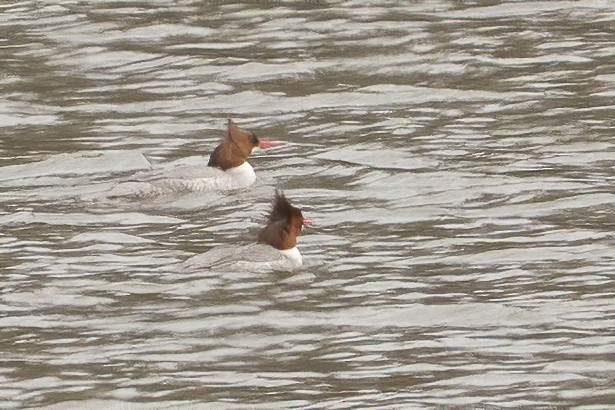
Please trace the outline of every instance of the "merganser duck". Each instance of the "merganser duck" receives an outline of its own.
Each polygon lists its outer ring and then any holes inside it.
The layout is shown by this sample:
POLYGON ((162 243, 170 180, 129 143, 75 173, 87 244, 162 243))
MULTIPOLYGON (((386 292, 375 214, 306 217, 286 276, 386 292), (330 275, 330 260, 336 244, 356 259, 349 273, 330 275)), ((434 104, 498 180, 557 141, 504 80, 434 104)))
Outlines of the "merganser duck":
POLYGON ((260 149, 265 149, 280 146, 284 142, 267 140, 258 137, 254 132, 239 127, 228 117, 227 126, 227 133, 210 155, 207 167, 186 165, 141 172, 136 174, 128 181, 113 188, 107 197, 119 197, 127 195, 147 196, 152 195, 158 195, 178 191, 221 191, 239 189, 248 187, 255 183, 256 177, 254 169, 247 161, 250 154, 260 149))
POLYGON ((271 210, 269 214, 267 224, 260 232, 258 236, 258 243, 244 246, 228 247, 220 246, 212 249, 205 253, 192 257, 182 264, 184 268, 195 269, 208 269, 222 271, 243 271, 254 272, 280 270, 278 271, 290 271, 302 265, 303 261, 301 254, 296 246, 298 237, 305 226, 312 226, 312 221, 303 218, 302 211, 298 208, 294 207, 280 190, 276 190, 271 210))

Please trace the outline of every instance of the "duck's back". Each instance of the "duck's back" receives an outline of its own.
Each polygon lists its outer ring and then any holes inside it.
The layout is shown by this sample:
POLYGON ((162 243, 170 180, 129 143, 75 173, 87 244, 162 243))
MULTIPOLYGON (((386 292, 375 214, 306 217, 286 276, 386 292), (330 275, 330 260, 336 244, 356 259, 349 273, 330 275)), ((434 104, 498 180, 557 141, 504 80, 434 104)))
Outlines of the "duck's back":
POLYGON ((246 162, 238 167, 224 171, 217 168, 205 166, 186 165, 140 172, 131 177, 128 181, 120 183, 105 194, 107 198, 136 198, 140 199, 172 196, 186 192, 226 191, 246 188, 254 184, 256 180, 256 176, 250 164, 246 162))
POLYGON ((250 164, 246 162, 240 166, 223 171, 217 168, 207 166, 191 165, 183 165, 161 170, 154 170, 137 174, 134 178, 135 182, 148 183, 154 186, 183 189, 191 191, 228 190, 243 188, 252 185, 256 180, 256 176, 254 170, 250 164))
POLYGON ((262 244, 251 244, 243 246, 222 246, 216 247, 202 254, 194 256, 183 263, 183 267, 188 270, 197 270, 202 269, 220 271, 240 271, 257 272, 281 270, 282 271, 290 271, 297 267, 296 261, 286 256, 280 251, 268 245, 262 244))

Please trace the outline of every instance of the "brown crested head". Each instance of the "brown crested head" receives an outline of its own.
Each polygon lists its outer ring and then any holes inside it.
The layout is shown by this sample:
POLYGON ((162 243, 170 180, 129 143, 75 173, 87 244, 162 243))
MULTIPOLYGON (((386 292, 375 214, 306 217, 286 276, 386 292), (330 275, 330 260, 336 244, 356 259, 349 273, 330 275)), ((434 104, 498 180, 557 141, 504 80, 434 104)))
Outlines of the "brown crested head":
POLYGON ((258 238, 258 242, 267 244, 277 249, 282 250, 290 249, 296 246, 297 238, 300 234, 306 222, 303 217, 301 210, 292 205, 280 190, 276 190, 270 213, 268 217, 268 223, 260 232, 258 238))
POLYGON ((225 170, 239 166, 243 164, 251 153, 254 148, 259 146, 259 140, 255 133, 239 127, 229 117, 227 128, 227 134, 211 154, 209 159, 208 166, 219 168, 225 170))

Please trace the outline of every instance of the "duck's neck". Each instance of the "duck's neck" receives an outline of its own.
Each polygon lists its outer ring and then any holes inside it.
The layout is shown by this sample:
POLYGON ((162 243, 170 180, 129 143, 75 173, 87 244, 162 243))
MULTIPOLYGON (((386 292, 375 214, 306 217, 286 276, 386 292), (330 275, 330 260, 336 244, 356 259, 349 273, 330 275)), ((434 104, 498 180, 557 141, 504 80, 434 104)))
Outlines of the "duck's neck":
POLYGON ((214 149, 209 158, 208 166, 216 167, 225 171, 232 168, 241 166, 247 159, 250 152, 243 149, 235 144, 224 141, 214 149))

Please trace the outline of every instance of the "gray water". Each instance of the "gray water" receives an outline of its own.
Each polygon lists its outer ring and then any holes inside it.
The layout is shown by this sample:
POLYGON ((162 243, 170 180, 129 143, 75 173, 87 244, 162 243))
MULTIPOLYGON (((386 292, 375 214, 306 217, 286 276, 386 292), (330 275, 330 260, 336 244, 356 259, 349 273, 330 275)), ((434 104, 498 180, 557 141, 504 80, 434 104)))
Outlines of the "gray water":
POLYGON ((610 408, 615 402, 615 142, 615 3, 609 1, 489 2, 427 1, 126 1, 7 1, 0 6, 0 407, 178 408, 362 408, 505 407, 610 408), (227 115, 266 138, 288 141, 287 147, 256 155, 251 161, 259 177, 256 187, 231 194, 194 193, 150 201, 107 201, 102 193, 149 164, 204 161, 223 134, 227 115), (293 273, 172 273, 168 267, 216 245, 250 244, 264 220, 275 187, 281 188, 316 226, 305 230, 298 244, 307 265, 293 273))

